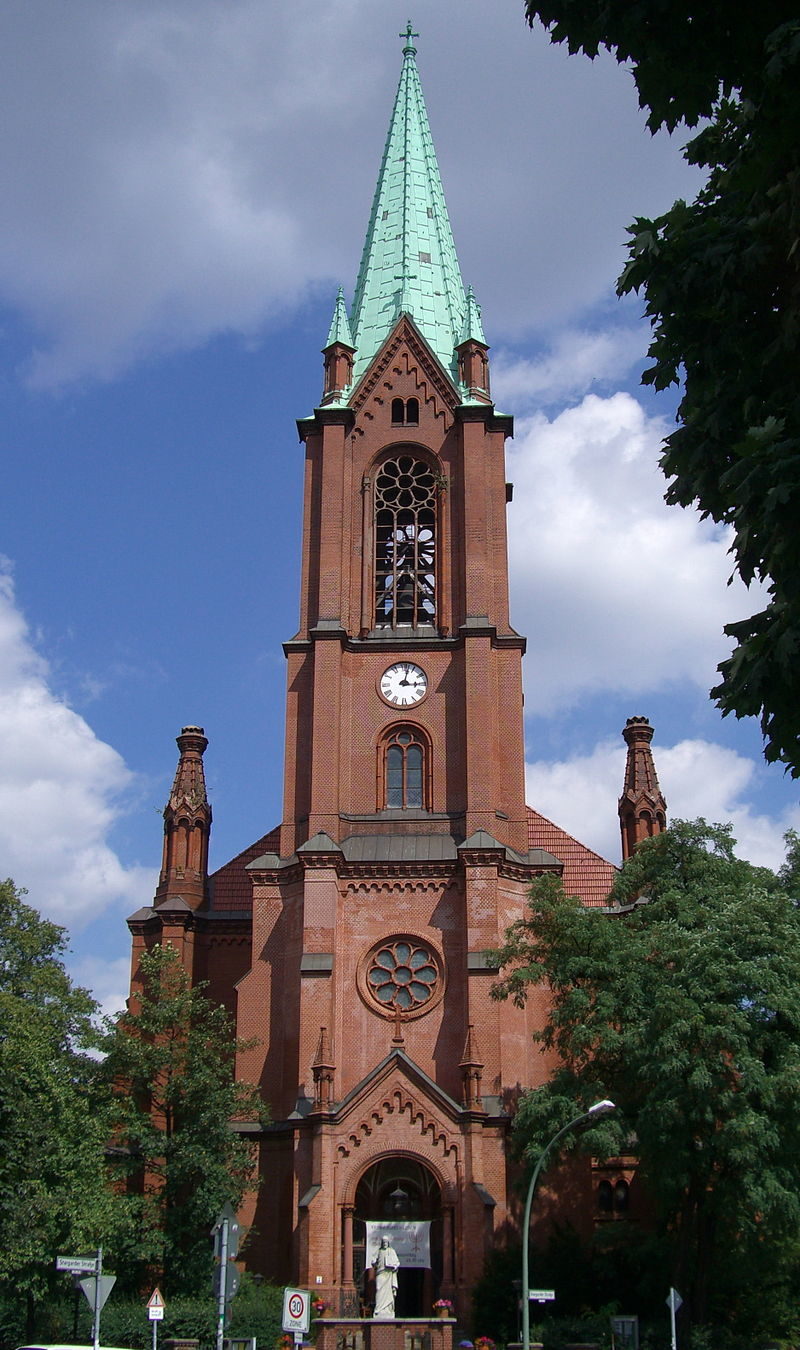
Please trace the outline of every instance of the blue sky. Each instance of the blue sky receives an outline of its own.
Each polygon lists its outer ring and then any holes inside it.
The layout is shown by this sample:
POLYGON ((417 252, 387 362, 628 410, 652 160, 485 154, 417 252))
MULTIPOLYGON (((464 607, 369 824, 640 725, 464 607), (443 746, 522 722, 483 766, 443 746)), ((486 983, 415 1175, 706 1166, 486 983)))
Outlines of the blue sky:
MULTIPOLYGON (((321 355, 338 284, 351 296, 400 64, 407 10, 387 1, 141 0, 9 0, 0 16, 0 171, 7 189, 0 235, 0 446, 4 467, 0 536, 0 869, 28 889, 30 902, 70 930, 73 972, 109 1007, 119 1003, 128 979, 127 914, 151 899, 160 854, 161 820, 182 724, 202 723, 211 741, 205 763, 214 812, 212 864, 217 867, 280 819, 284 681, 282 642, 296 631, 302 464, 295 423, 320 397, 321 355)), ((706 697, 726 648, 721 626, 759 606, 730 576, 724 532, 664 503, 657 448, 673 422, 675 398, 645 393, 637 384, 648 339, 638 301, 613 298, 628 222, 696 191, 698 177, 680 158, 681 139, 647 134, 630 76, 609 59, 571 58, 524 25, 519 1, 417 0, 418 61, 464 279, 475 287, 492 351, 494 401, 517 418, 509 453, 512 601, 515 626, 527 635, 526 724, 530 803, 616 861, 625 717, 645 713, 655 725, 659 776, 672 814, 733 820, 743 855, 777 866, 784 829, 800 825, 796 785, 763 764, 757 725, 722 720, 706 697)))

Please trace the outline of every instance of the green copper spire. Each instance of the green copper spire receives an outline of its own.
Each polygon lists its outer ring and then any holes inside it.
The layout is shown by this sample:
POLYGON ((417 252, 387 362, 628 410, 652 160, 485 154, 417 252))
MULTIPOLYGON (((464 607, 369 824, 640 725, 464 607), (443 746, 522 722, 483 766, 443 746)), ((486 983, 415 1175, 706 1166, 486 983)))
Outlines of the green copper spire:
POLYGON ((327 348, 338 342, 352 348, 356 347, 353 340, 344 298, 343 288, 339 286, 334 312, 325 346, 327 348))
POLYGON ((352 332, 356 349, 354 384, 361 377, 402 312, 409 313, 436 355, 456 382, 457 370, 456 346, 461 339, 467 305, 415 59, 414 34, 410 21, 404 34, 403 65, 371 213, 351 315, 352 332))

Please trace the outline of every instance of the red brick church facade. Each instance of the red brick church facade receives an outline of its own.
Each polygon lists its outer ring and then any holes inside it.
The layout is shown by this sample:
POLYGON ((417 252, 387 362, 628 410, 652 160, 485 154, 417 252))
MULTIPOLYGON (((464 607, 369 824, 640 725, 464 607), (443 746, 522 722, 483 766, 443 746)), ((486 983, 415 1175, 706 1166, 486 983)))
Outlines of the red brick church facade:
MULTIPOLYGON (((288 666, 283 823, 209 877, 207 867, 211 812, 204 789, 202 728, 186 727, 178 738, 180 762, 166 811, 162 873, 153 905, 131 917, 134 987, 142 949, 167 940, 180 950, 187 969, 235 1013, 239 1034, 256 1044, 241 1055, 237 1073, 262 1089, 273 1123, 253 1133, 265 1185, 240 1220, 254 1231, 245 1262, 269 1278, 320 1290, 341 1313, 356 1313, 364 1296, 365 1222, 400 1217, 430 1221, 431 1266, 401 1271, 398 1314, 427 1315, 436 1296, 449 1297, 463 1316, 490 1247, 514 1232, 519 1216, 507 1146, 516 1094, 546 1080, 549 1065, 530 1037, 545 1013, 543 990, 523 1010, 491 1001, 491 951, 522 912, 532 877, 553 871, 588 905, 603 905, 615 868, 525 804, 521 662, 526 642, 511 627, 508 606, 504 445, 513 423, 492 404, 480 311, 459 275, 409 35, 352 312, 338 300, 324 357, 324 386, 319 408, 298 424, 306 460, 300 627, 285 647, 288 666)), ((624 852, 664 825, 665 806, 652 765, 649 723, 634 717, 624 731, 630 752, 620 810, 624 852)))

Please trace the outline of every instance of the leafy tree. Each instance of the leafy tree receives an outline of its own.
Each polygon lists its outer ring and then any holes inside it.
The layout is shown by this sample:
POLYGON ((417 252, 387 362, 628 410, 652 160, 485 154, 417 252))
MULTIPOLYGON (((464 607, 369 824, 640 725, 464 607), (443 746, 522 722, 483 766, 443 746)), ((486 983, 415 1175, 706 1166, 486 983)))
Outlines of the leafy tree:
POLYGON ((800 18, 789 0, 734 6, 687 0, 527 0, 528 20, 540 19, 554 40, 593 57, 604 46, 631 66, 650 129, 708 121, 686 147, 686 159, 708 171, 705 186, 691 205, 680 201, 658 219, 638 218, 630 228, 630 259, 618 283, 619 294, 642 291, 653 326, 652 363, 642 381, 661 389, 684 380, 678 428, 668 439, 662 461, 669 503, 697 504, 704 515, 732 527, 734 563, 744 581, 765 580, 769 598, 764 610, 725 629, 737 644, 712 695, 725 714, 760 716, 767 760, 784 762, 794 776, 800 775, 800 710, 795 692, 800 636, 800 405, 796 378, 800 346, 800 18))
POLYGON ((205 1289, 213 1271, 209 1230, 226 1200, 237 1206, 246 1190, 254 1185, 254 1159, 251 1147, 230 1128, 232 1119, 254 1119, 264 1112, 255 1091, 234 1081, 237 1042, 233 1022, 224 1008, 210 1003, 199 985, 192 986, 173 946, 156 946, 141 958, 142 994, 118 1019, 108 1046, 106 1072, 115 1089, 117 1132, 121 1145, 115 1166, 125 1180, 132 1220, 126 1248, 120 1254, 129 1284, 143 1283, 157 1275, 167 1292, 178 1290, 184 1294, 205 1289))
POLYGON ((67 942, 62 929, 40 917, 9 879, 0 884, 0 1185, 0 1290, 27 1299, 28 1333, 32 1334, 36 1300, 63 1287, 63 1277, 55 1272, 55 1255, 91 1250, 113 1231, 113 1198, 105 1187, 104 1151, 110 1125, 109 1103, 100 1078, 98 1059, 91 1054, 99 1042, 94 1020, 98 1008, 87 991, 72 984, 62 961, 67 942))
POLYGON ((735 858, 729 827, 675 822, 667 832, 643 843, 619 874, 608 911, 586 908, 549 876, 534 884, 529 915, 512 926, 499 956, 504 971, 494 996, 524 1002, 530 988, 545 982, 551 994, 548 1021, 536 1039, 559 1059, 551 1082, 523 1098, 515 1127, 526 1150, 535 1154, 571 1114, 609 1096, 619 1109, 590 1132, 585 1145, 599 1155, 636 1150, 657 1228, 671 1243, 671 1266, 661 1274, 679 1288, 696 1320, 750 1316, 772 1335, 782 1328, 762 1322, 780 1314, 777 1285, 796 1278, 800 1212, 800 910, 778 877, 735 858), (776 1293, 770 1305, 746 1306, 741 1296, 754 1269, 769 1271, 776 1293))

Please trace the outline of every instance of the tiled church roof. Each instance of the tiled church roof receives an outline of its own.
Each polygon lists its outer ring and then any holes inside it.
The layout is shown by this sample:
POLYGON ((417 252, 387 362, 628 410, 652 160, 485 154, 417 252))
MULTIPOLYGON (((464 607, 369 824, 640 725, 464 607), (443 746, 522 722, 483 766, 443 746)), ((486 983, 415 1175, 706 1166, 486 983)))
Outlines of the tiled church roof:
MULTIPOLYGON (((531 849, 544 849, 564 863, 563 882, 568 893, 578 895, 587 905, 598 906, 604 904, 614 881, 617 868, 533 809, 528 807, 528 842, 531 849)), ((214 912, 245 913, 250 911, 252 903, 252 880, 246 866, 265 853, 274 853, 279 846, 279 828, 261 838, 213 874, 209 880, 212 899, 211 907, 214 912)))
POLYGON ((216 912, 249 912, 252 908, 252 877, 246 870, 247 864, 263 854, 278 850, 281 830, 277 827, 258 840, 210 876, 209 885, 211 896, 211 909, 216 912))
POLYGON ((530 848, 541 847, 558 857, 564 864, 563 883, 567 893, 579 896, 589 906, 599 906, 605 904, 618 869, 532 808, 528 807, 528 840, 530 848))

